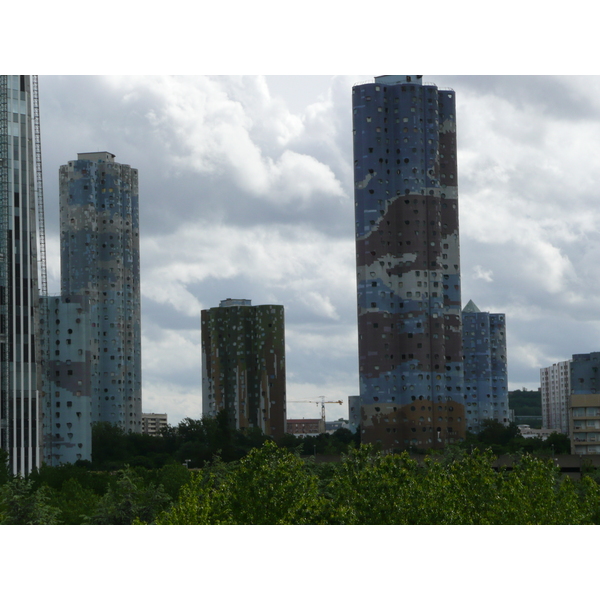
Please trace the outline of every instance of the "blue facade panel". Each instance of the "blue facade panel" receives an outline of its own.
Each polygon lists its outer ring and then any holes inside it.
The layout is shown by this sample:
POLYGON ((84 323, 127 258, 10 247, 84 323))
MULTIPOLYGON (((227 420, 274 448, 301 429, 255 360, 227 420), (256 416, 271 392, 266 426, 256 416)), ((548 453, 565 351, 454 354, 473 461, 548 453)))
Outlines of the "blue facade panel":
MULTIPOLYGON (((510 420, 509 414, 506 339, 506 322, 504 314, 493 314, 465 308, 463 312, 463 338, 464 356, 466 417, 468 430, 475 434, 479 431, 485 420, 495 420, 506 426, 510 420)), ((477 308, 469 302, 469 306, 477 308)))
POLYGON ((418 79, 387 76, 353 88, 353 117, 360 388, 362 441, 380 442, 385 448, 434 447, 464 438, 464 415, 460 277, 456 167, 455 92, 423 84, 418 79))

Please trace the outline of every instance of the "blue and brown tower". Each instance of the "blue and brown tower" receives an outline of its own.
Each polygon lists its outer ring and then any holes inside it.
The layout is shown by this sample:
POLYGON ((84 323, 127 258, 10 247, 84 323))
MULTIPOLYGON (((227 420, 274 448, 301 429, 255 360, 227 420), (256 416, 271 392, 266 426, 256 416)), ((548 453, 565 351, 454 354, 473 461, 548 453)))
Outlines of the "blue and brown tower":
POLYGON ((457 178, 456 112, 454 91, 422 82, 421 76, 380 76, 372 82, 353 86, 353 118, 359 353, 361 412, 361 434, 363 443, 379 443, 386 449, 415 447, 425 449, 464 439, 465 432, 457 178))

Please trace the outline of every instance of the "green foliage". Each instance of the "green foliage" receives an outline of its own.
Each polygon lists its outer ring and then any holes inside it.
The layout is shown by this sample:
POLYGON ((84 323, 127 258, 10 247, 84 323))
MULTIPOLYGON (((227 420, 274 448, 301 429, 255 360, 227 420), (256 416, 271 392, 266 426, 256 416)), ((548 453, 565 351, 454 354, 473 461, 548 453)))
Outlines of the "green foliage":
POLYGON ((541 416, 541 391, 528 391, 524 389, 523 390, 508 391, 509 401, 509 408, 515 411, 515 416, 531 416, 536 415, 541 416))
POLYGON ((494 420, 490 419, 483 422, 480 432, 475 435, 467 431, 466 440, 458 445, 467 450, 477 448, 483 450, 490 449, 495 455, 527 453, 534 453, 542 455, 563 454, 570 454, 570 440, 565 434, 553 433, 545 440, 538 438, 523 438, 518 427, 515 423, 511 423, 506 426, 494 420))
POLYGON ((136 519, 143 522, 153 522, 157 514, 166 509, 172 500, 164 490, 162 485, 146 484, 141 476, 131 468, 127 468, 119 473, 116 483, 112 485, 107 492, 99 501, 94 515, 91 520, 92 524, 109 525, 123 525, 132 524, 136 519))
POLYGON ((55 490, 51 490, 50 495, 50 502, 59 512, 61 524, 72 525, 89 524, 93 516, 96 512, 100 498, 92 489, 83 487, 81 483, 75 478, 71 478, 62 485, 60 491, 55 490))
POLYGON ((9 454, 4 449, 0 448, 0 486, 8 482, 10 478, 10 474, 8 464, 9 454))
POLYGON ((51 505, 49 501, 49 491, 45 486, 33 491, 33 483, 20 477, 15 477, 0 487, 0 525, 48 525, 59 524, 59 510, 51 505))
POLYGON ((236 464, 221 472, 210 471, 206 477, 195 475, 190 483, 182 489, 179 500, 172 509, 158 518, 156 523, 165 524, 303 524, 323 522, 323 507, 325 502, 318 492, 318 480, 305 469, 303 461, 286 449, 278 448, 274 442, 267 441, 261 449, 254 449, 236 464))
POLYGON ((497 472, 491 467, 495 458, 491 452, 480 453, 476 451, 445 464, 445 460, 427 457, 421 466, 407 455, 382 455, 367 447, 362 447, 349 455, 332 482, 333 502, 335 509, 332 515, 334 522, 350 524, 580 524, 597 522, 598 504, 598 487, 587 482, 582 492, 568 477, 561 481, 559 470, 549 461, 544 461, 529 455, 524 455, 511 472, 497 472))
POLYGON ((225 483, 232 522, 239 524, 304 524, 320 522, 320 513, 323 502, 318 493, 318 483, 316 477, 309 474, 305 468, 302 460, 285 449, 278 448, 274 442, 268 441, 262 448, 253 450, 241 460, 238 467, 231 474, 225 483))

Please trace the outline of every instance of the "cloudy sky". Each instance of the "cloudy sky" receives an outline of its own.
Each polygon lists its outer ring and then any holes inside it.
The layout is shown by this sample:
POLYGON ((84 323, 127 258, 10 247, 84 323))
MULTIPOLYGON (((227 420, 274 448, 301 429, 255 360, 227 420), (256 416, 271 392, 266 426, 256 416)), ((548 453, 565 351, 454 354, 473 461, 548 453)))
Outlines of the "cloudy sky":
MULTIPOLYGON (((253 304, 277 303, 285 305, 288 400, 344 399, 344 404, 327 406, 327 419, 347 416, 347 395, 358 394, 351 116, 351 85, 373 78, 373 74, 332 76, 39 76, 50 293, 59 293, 58 168, 81 153, 105 149, 139 170, 141 227, 143 363, 143 411, 168 413, 171 424, 201 415, 200 311, 228 297, 252 299, 253 304)), ((600 350, 600 212, 597 208, 600 179, 593 163, 600 154, 600 77, 424 76, 424 80, 456 90, 457 108, 462 285, 463 305, 471 299, 483 310, 507 314, 509 389, 539 387, 539 369, 578 353, 600 350)), ((289 417, 318 417, 317 403, 301 402, 288 404, 289 417)))

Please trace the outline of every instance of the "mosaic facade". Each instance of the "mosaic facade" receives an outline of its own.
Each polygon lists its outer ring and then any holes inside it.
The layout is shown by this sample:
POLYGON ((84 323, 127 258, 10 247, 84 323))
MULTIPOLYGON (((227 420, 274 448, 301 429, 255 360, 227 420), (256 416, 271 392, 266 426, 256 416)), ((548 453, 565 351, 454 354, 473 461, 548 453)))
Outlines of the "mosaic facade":
POLYGON ((464 359, 466 419, 468 430, 476 434, 485 420, 493 419, 507 426, 510 422, 508 388, 506 338, 506 315, 483 312, 471 301, 465 307, 462 315, 464 359))
POLYGON ((353 119, 359 355, 362 442, 380 442, 383 448, 436 447, 465 438, 464 381, 462 350, 455 93, 423 82, 419 76, 383 76, 353 87, 353 119))
POLYGON ((113 154, 107 152, 79 153, 78 158, 59 168, 61 244, 61 297, 57 307, 61 313, 51 334, 50 345, 54 354, 55 368, 50 371, 55 403, 58 393, 69 397, 81 390, 81 396, 68 401, 79 403, 83 416, 88 400, 92 416, 80 419, 82 429, 74 430, 75 420, 65 421, 66 415, 62 401, 60 407, 54 406, 47 423, 52 442, 47 451, 54 462, 67 462, 72 450, 65 454, 69 443, 82 444, 81 449, 86 448, 89 424, 98 421, 110 422, 129 432, 142 432, 141 372, 141 326, 138 186, 138 172, 128 165, 116 163, 113 154), (89 380, 76 377, 74 364, 89 361, 89 380), (74 442, 63 439, 70 421, 74 442), (65 378, 64 370, 73 372, 72 378, 65 378), (76 310, 65 308, 68 304, 77 306, 76 310))
POLYGON ((215 417, 221 409, 226 409, 231 427, 242 430, 259 428, 267 435, 278 438, 285 434, 286 414, 286 392, 284 307, 277 305, 251 306, 250 300, 236 300, 228 299, 221 302, 219 307, 203 310, 201 314, 203 415, 215 417))

